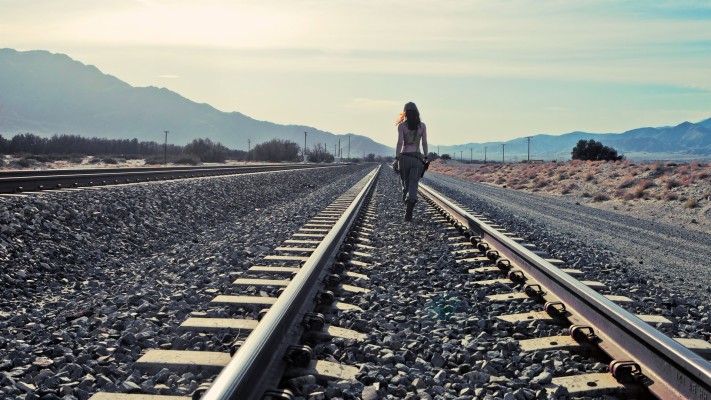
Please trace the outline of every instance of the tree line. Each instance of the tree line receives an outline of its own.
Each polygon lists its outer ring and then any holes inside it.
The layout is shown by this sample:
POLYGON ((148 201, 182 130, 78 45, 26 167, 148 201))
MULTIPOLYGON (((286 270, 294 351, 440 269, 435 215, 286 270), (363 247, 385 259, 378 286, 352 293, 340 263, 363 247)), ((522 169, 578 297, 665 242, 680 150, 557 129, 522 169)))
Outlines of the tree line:
MULTIPOLYGON (((118 157, 123 158, 143 158, 150 163, 162 163, 166 157, 169 162, 191 163, 206 162, 222 163, 229 159, 239 161, 296 162, 303 160, 302 148, 296 143, 291 141, 275 139, 258 144, 250 151, 230 149, 218 142, 214 142, 208 138, 198 138, 184 146, 172 144, 165 145, 152 141, 140 141, 136 139, 125 139, 89 138, 76 135, 54 135, 50 137, 44 137, 31 133, 22 133, 7 139, 0 135, 0 154, 6 154, 29 158, 52 160, 75 158, 86 156, 118 157)), ((333 162, 335 158, 320 147, 306 151, 308 161, 315 162, 333 162)))

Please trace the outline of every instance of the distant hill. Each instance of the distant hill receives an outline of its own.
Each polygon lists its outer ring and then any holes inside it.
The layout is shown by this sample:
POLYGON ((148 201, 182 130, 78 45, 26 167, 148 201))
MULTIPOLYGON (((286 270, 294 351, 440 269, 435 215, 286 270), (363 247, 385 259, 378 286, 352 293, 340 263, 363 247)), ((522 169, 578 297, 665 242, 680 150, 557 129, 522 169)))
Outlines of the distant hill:
MULTIPOLYGON (((542 134, 530 136, 530 159, 561 160, 570 159, 572 149, 580 139, 595 140, 616 149, 620 153, 633 160, 683 159, 711 159, 711 118, 696 123, 684 122, 674 127, 651 127, 634 129, 623 133, 599 133, 573 132, 557 136, 542 134)), ((528 159, 528 147, 529 143, 526 137, 503 142, 475 143, 453 146, 440 146, 440 153, 449 154, 454 158, 467 160, 471 157, 478 160, 484 159, 485 150, 488 160, 501 161, 503 156, 507 161, 520 161, 528 159)), ((431 151, 437 151, 436 147, 431 151)))
POLYGON ((340 138, 343 157, 347 156, 349 136, 351 157, 359 157, 364 154, 391 155, 394 151, 390 148, 362 135, 337 135, 311 127, 296 125, 282 125, 256 120, 238 112, 222 112, 207 104, 196 103, 164 88, 148 87, 133 87, 113 76, 104 74, 95 67, 83 64, 65 55, 39 51, 20 52, 12 49, 0 49, 0 134, 6 137, 28 132, 40 135, 67 134, 105 138, 137 138, 142 141, 163 142, 163 130, 169 130, 169 142, 183 145, 197 138, 208 138, 233 149, 247 149, 249 138, 252 145, 273 139, 290 140, 303 146, 305 132, 307 132, 307 146, 312 147, 316 143, 326 144, 331 153, 340 138))

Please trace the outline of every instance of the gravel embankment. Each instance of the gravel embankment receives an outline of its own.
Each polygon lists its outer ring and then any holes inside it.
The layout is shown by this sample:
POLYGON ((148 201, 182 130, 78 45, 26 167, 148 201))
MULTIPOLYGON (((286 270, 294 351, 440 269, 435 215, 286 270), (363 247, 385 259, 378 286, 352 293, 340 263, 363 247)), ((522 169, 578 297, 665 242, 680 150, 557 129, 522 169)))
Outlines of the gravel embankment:
POLYGON ((0 259, 4 263, 0 275, 0 333, 0 398, 27 399, 86 399, 96 391, 134 391, 138 385, 148 392, 189 393, 196 386, 195 377, 163 374, 153 382, 142 382, 130 367, 145 348, 199 349, 214 346, 197 338, 175 337, 174 328, 182 322, 187 314, 203 306, 217 293, 229 287, 233 272, 240 271, 253 259, 277 246, 313 215, 362 178, 373 166, 351 166, 342 168, 177 181, 80 191, 54 192, 36 196, 0 199, 0 259))

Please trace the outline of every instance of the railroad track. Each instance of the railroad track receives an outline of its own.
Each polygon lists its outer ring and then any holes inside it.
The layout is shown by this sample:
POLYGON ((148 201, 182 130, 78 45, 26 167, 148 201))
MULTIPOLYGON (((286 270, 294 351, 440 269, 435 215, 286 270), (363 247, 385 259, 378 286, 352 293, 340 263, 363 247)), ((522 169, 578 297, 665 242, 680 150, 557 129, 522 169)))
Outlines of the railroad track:
POLYGON ((424 185, 421 189, 428 200, 461 235, 477 248, 473 255, 459 262, 483 262, 487 265, 469 269, 470 273, 499 273, 506 277, 478 281, 480 285, 505 284, 518 284, 522 290, 486 297, 491 301, 512 301, 531 298, 544 305, 542 311, 500 316, 502 320, 513 323, 539 320, 562 323, 568 326, 568 335, 523 340, 519 343, 523 349, 530 351, 565 349, 579 349, 592 346, 602 351, 609 359, 609 373, 594 373, 553 379, 553 385, 566 386, 569 392, 586 395, 616 391, 620 391, 642 398, 651 394, 661 399, 711 399, 711 364, 707 360, 711 355, 711 346, 707 341, 668 337, 650 325, 671 323, 663 317, 650 315, 633 315, 615 303, 632 302, 628 297, 617 295, 603 296, 594 290, 606 287, 603 283, 578 280, 573 276, 583 274, 577 270, 560 268, 564 261, 544 258, 546 253, 535 251, 521 244, 523 240, 499 229, 472 211, 465 209, 424 185))
POLYGON ((227 175, 295 169, 324 167, 322 165, 312 164, 265 164, 259 165, 191 167, 151 167, 129 168, 99 169, 36 170, 8 171, 0 171, 0 193, 16 193, 58 189, 146 182, 151 181, 227 175))
MULTIPOLYGON (((408 392, 378 384, 379 375, 364 372, 363 361, 386 363, 385 371, 414 369, 412 357, 406 354, 399 365, 397 359, 358 355, 347 363, 330 362, 315 351, 325 339, 341 341, 336 352, 358 354, 372 331, 382 337, 383 330, 396 329, 388 335, 398 335, 397 328, 381 324, 373 329, 362 315, 387 306, 388 296, 383 284, 372 284, 370 279, 384 273, 385 265, 378 262, 392 250, 383 244, 380 216, 385 211, 372 203, 373 191, 377 192, 375 178, 389 172, 374 172, 323 211, 233 282, 236 293, 216 294, 213 302, 218 311, 193 313, 178 330, 203 335, 217 335, 223 351, 195 353, 188 350, 147 352, 136 363, 149 380, 167 368, 203 378, 204 386, 180 389, 202 399, 288 399, 299 394, 301 380, 321 382, 326 387, 343 384, 343 393, 351 393, 347 382, 361 381, 356 391, 366 399, 404 397, 408 392), (342 329, 351 324, 355 330, 342 329)), ((565 268, 564 261, 554 259, 482 217, 423 185, 420 192, 426 200, 418 205, 426 223, 406 225, 403 235, 427 230, 426 224, 442 226, 453 263, 437 267, 463 281, 466 292, 479 287, 485 295, 473 294, 480 309, 522 301, 530 306, 530 312, 509 314, 498 311, 490 313, 492 321, 465 322, 463 330, 471 336, 478 331, 482 344, 469 350, 485 361, 480 368, 491 372, 492 350, 503 353, 500 343, 489 349, 491 325, 499 336, 515 333, 509 340, 535 363, 547 352, 564 351, 591 357, 609 365, 609 370, 554 377, 538 387, 575 397, 660 398, 711 399, 711 344, 702 340, 671 339, 652 327, 670 323, 659 316, 634 315, 619 307, 629 301, 625 296, 597 293, 606 289, 602 283, 585 281, 580 271, 565 268), (532 323, 559 327, 542 331, 566 333, 543 337, 526 329, 532 323)), ((442 385, 453 374, 462 374, 473 389, 455 387, 463 398, 484 398, 483 386, 502 378, 476 373, 474 365, 454 367, 452 359, 435 360, 431 350, 423 349, 422 358, 440 372, 409 384, 414 392, 426 385, 442 385)), ((96 393, 91 399, 153 399, 144 393, 96 393)), ((184 399, 165 388, 156 399, 184 399)), ((417 351, 418 345, 410 340, 405 347, 417 351)), ((453 378, 449 391, 462 380, 453 378)), ((326 398, 325 392, 313 398, 326 398)))
MULTIPOLYGON (((341 308, 352 309, 358 308, 338 301, 332 289, 360 292, 357 286, 340 285, 344 280, 366 278, 343 270, 343 264, 350 256, 339 249, 347 241, 347 248, 368 247, 357 242, 367 241, 367 233, 350 233, 352 228, 364 229, 367 218, 365 207, 375 185, 379 167, 313 218, 281 246, 274 249, 275 254, 265 256, 261 265, 251 266, 244 277, 237 278, 232 284, 237 288, 266 288, 270 296, 257 296, 220 294, 211 301, 213 305, 239 309, 242 313, 241 318, 209 318, 201 314, 191 316, 179 327, 179 331, 222 333, 231 332, 237 338, 228 346, 229 352, 204 352, 181 350, 150 350, 134 364, 139 368, 156 375, 165 368, 207 375, 209 383, 194 391, 193 398, 211 399, 292 398, 289 390, 277 388, 283 375, 296 373, 287 371, 287 367, 331 379, 355 379, 358 368, 329 362, 312 360, 310 348, 299 343, 304 328, 318 337, 317 330, 329 338, 333 336, 356 340, 364 335, 349 330, 327 326, 323 314, 313 312, 317 309, 341 308), (251 318, 258 309, 257 320, 251 318), (240 336, 244 332, 250 332, 246 338, 240 336), (215 378, 213 371, 221 371, 215 378)), ((145 394, 97 393, 91 399, 145 399, 145 394)))

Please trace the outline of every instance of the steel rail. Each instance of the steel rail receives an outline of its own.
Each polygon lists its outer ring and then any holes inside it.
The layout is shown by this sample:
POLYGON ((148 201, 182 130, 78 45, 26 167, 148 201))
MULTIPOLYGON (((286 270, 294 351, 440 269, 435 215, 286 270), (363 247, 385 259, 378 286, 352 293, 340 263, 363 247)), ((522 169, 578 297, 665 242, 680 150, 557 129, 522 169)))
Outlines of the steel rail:
POLYGON ((164 168, 136 169, 115 169, 86 172, 82 170, 34 171, 36 175, 10 176, 4 176, 0 174, 0 193, 12 193, 68 187, 94 186, 141 182, 141 181, 224 175, 309 168, 323 168, 323 165, 311 164, 268 164, 256 166, 236 166, 230 167, 164 168))
POLYGON ((491 227, 428 186, 421 184, 420 188, 423 195, 448 212, 466 227, 476 233, 503 257, 522 270, 531 279, 541 286, 548 296, 564 303, 569 314, 566 318, 574 324, 581 324, 593 327, 596 335, 600 338, 599 347, 614 360, 637 362, 645 379, 641 383, 660 399, 711 399, 711 363, 657 330, 588 287, 526 248, 491 227))
POLYGON ((248 337, 203 396, 201 400, 259 399, 267 389, 276 387, 285 363, 282 359, 286 347, 289 343, 286 338, 293 337, 298 329, 298 322, 303 316, 305 305, 313 304, 317 285, 337 253, 341 244, 368 195, 372 189, 380 170, 380 165, 369 175, 367 183, 315 250, 260 322, 257 327, 248 337))
MULTIPOLYGON (((246 167, 252 167, 248 165, 216 165, 212 166, 152 166, 130 167, 94 168, 78 168, 56 169, 42 169, 20 170, 0 170, 0 178, 11 177, 36 176, 40 175, 44 176, 61 175, 86 174, 93 174, 113 172, 138 172, 161 171, 186 171, 203 169, 216 170, 246 167)), ((261 166, 272 165, 272 164, 260 164, 261 166)))

